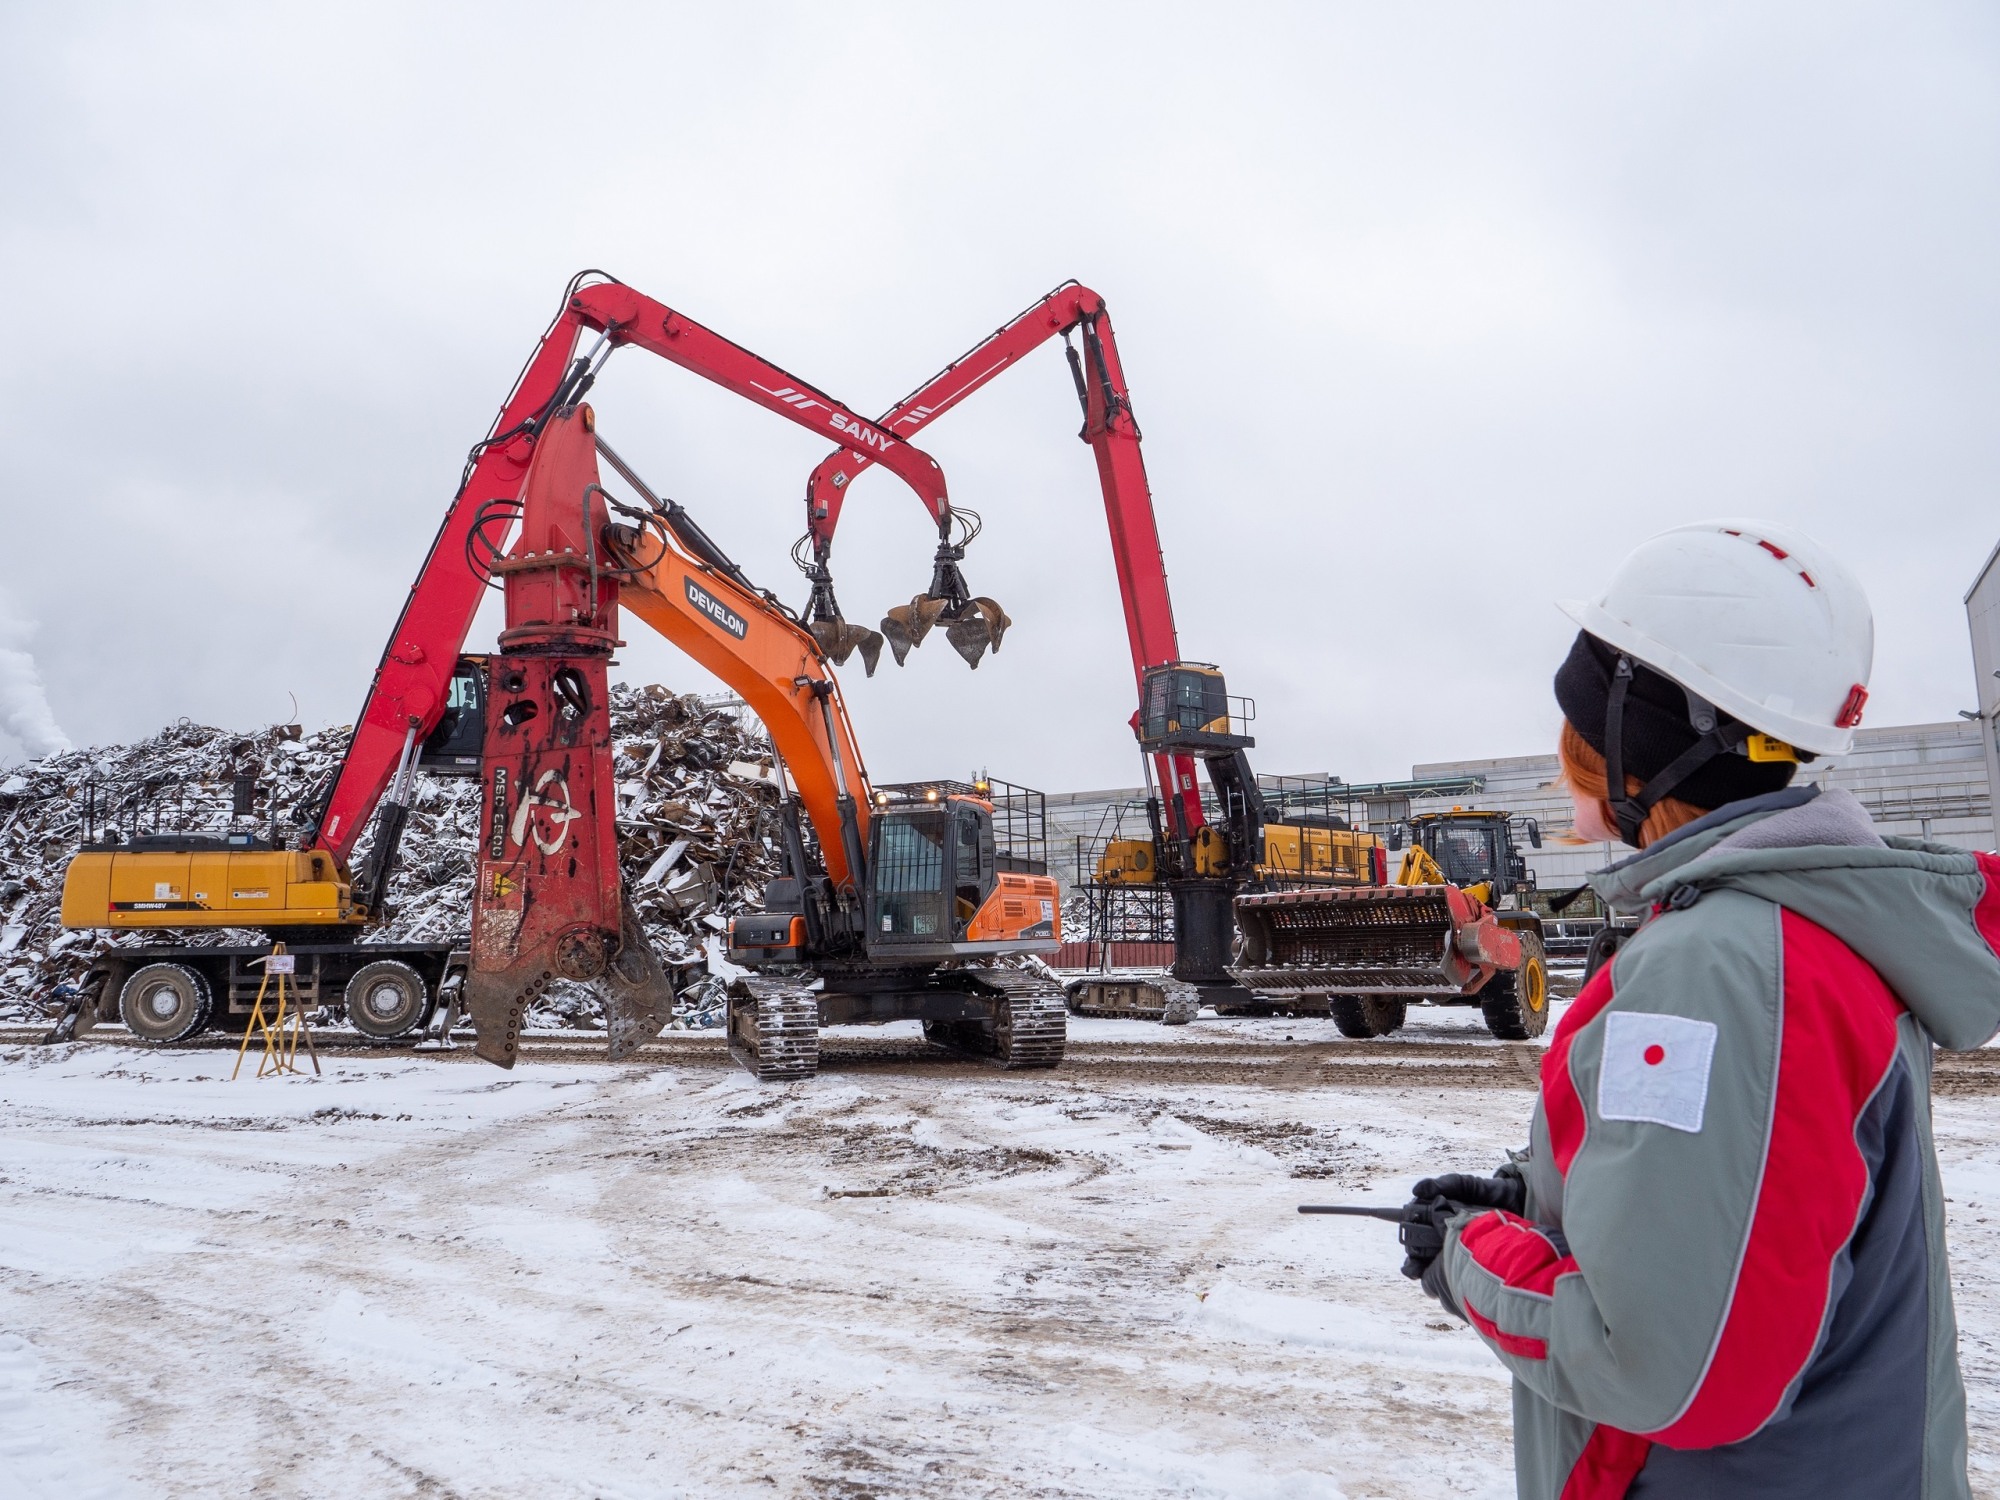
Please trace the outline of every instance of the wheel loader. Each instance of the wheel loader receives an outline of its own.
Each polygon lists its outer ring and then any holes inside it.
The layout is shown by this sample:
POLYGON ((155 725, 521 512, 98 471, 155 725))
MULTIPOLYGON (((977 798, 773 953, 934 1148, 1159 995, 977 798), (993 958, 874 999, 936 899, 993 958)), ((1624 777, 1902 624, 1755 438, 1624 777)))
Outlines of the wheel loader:
POLYGON ((1345 1036, 1375 1038, 1402 1027, 1410 1002, 1479 1006, 1493 1036, 1518 1041, 1540 1035, 1549 1021, 1549 987, 1541 919, 1526 903, 1536 884, 1512 833, 1519 821, 1532 847, 1541 846, 1538 825, 1500 812, 1455 808, 1416 816, 1409 821, 1410 840, 1392 884, 1278 891, 1242 895, 1234 904, 1243 945, 1229 973, 1261 1000, 1314 1012, 1323 1006, 1345 1036))

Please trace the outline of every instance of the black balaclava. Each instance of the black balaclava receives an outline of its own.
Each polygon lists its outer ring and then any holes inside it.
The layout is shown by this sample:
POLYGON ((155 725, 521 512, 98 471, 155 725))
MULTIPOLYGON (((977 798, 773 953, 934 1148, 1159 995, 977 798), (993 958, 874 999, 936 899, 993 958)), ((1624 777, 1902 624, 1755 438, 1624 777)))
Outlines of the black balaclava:
POLYGON ((1644 789, 1635 797, 1627 795, 1619 777, 1611 778, 1609 800, 1625 843, 1638 847, 1638 830, 1653 805, 1668 794, 1706 810, 1782 788, 1790 782, 1797 768, 1791 761, 1751 761, 1740 749, 1751 730, 1726 714, 1715 710, 1716 725, 1705 733, 1696 728, 1692 713, 1706 705, 1691 705, 1687 691, 1663 675, 1586 632, 1580 632, 1554 679, 1555 696, 1566 718, 1608 764, 1622 758, 1622 775, 1639 779, 1644 789), (1610 752, 1610 712, 1622 663, 1629 672, 1622 697, 1622 722, 1617 757, 1610 752), (1679 763, 1679 771, 1671 779, 1661 776, 1679 763))

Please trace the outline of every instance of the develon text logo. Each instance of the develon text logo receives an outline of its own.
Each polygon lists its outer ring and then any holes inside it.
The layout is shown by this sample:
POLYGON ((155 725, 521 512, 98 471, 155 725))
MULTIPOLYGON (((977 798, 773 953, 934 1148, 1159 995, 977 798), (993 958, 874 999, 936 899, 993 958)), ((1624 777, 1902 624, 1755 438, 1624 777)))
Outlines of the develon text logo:
POLYGON ((739 640, 747 636, 747 623, 732 610, 696 583, 692 577, 684 577, 685 596, 690 604, 713 622, 739 640))

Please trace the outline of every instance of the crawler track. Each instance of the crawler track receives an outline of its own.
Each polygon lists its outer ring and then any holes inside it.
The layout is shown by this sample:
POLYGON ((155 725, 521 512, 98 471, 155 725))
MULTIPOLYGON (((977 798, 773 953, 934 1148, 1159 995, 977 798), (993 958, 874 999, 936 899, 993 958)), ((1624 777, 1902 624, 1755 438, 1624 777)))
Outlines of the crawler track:
POLYGON ((995 1049, 989 1061, 1010 1070, 1054 1068, 1064 1060, 1067 1041, 1067 1012, 1065 992, 1056 981, 1027 971, 1004 968, 983 970, 982 979, 1003 988, 1007 993, 1009 1013, 998 1030, 995 1049))
POLYGON ((819 1069, 818 1006, 815 996, 806 990, 750 978, 733 985, 728 1004, 728 1050, 731 1058, 763 1081, 796 1081, 812 1077, 819 1069))
POLYGON ((1072 1014, 1088 1018, 1153 1020, 1169 1026, 1187 1024, 1198 1018, 1202 1003, 1198 988, 1168 975, 1157 973, 1110 972, 1071 982, 1066 988, 1068 1008, 1072 1014), (1114 1003, 1097 1003, 1090 999, 1094 985, 1116 997, 1114 1003), (1159 996, 1158 1003, 1147 1003, 1154 992, 1159 996))
POLYGON ((1067 1019, 1064 990, 1055 981, 1031 972, 996 966, 975 971, 980 992, 1004 991, 1008 1002, 993 1025, 975 1021, 925 1022, 926 1038, 935 1046, 956 1057, 1011 1070, 1044 1069, 1058 1067, 1065 1055, 1067 1019))

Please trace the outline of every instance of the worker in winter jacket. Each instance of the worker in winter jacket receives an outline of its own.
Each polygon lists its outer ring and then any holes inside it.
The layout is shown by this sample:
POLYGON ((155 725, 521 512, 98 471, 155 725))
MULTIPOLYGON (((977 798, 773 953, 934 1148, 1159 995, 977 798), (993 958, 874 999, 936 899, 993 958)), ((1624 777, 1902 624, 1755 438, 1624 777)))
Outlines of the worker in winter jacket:
POLYGON ((1618 837, 1641 851, 1592 879, 1614 909, 1643 916, 1638 932, 1586 981, 1548 1046, 1529 1146, 1492 1177, 1448 1176, 1418 1184, 1436 1233, 1414 1232, 1406 1271, 1469 1321, 1513 1374, 1518 1494, 1529 1500, 1944 1499, 1968 1495, 1966 1422, 1928 1096, 1933 1047, 1978 1047, 2000 1023, 2000 858, 1878 833, 1852 794, 1791 783, 1799 761, 1847 750, 1867 696, 1873 621, 1859 584, 1810 539, 1780 526, 1723 521, 1676 528, 1637 549, 1599 602, 1563 606, 1583 629, 1556 677, 1565 767, 1585 837, 1618 837))

